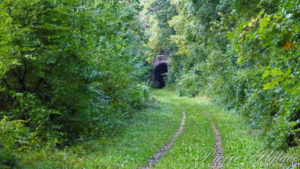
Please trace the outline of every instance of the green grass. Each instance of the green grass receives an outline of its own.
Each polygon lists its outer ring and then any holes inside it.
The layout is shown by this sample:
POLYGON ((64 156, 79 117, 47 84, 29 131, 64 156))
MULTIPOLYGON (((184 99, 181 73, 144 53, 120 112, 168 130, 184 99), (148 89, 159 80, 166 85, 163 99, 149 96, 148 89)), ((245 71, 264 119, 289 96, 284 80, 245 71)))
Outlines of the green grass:
MULTIPOLYGON (((210 168, 209 165, 213 163, 214 155, 213 157, 215 141, 213 131, 210 125, 210 121, 213 121, 216 125, 221 134, 222 140, 222 146, 224 150, 224 163, 223 168, 266 168, 271 164, 275 164, 270 168, 288 168, 289 163, 281 164, 276 163, 277 159, 272 162, 272 158, 278 157, 281 152, 274 151, 270 157, 272 150, 266 148, 264 141, 258 130, 254 130, 249 128, 244 118, 236 113, 224 110, 215 103, 211 102, 208 98, 204 97, 189 98, 185 97, 177 97, 175 93, 165 91, 153 92, 160 99, 175 102, 185 111, 187 116, 186 125, 183 134, 178 139, 173 146, 165 155, 157 166, 157 168, 190 168, 210 168), (205 112, 209 113, 211 117, 209 119, 205 113, 205 112), (266 155, 263 159, 261 153, 266 154, 266 155)), ((295 153, 289 155, 293 157, 298 157, 295 153)))
MULTIPOLYGON (((150 158, 166 143, 170 140, 178 129, 182 116, 182 111, 186 112, 186 120, 183 132, 171 147, 157 164, 156 168, 162 169, 181 168, 187 169, 198 168, 207 168, 214 160, 215 137, 209 122, 213 121, 216 125, 221 134, 224 151, 224 158, 239 157, 235 161, 225 162, 224 168, 264 168, 269 162, 255 159, 261 151, 266 151, 263 140, 259 135, 257 131, 248 128, 243 117, 235 113, 229 111, 225 111, 219 106, 214 103, 210 102, 208 98, 202 97, 191 98, 183 97, 179 97, 173 92, 166 90, 152 90, 152 94, 154 98, 149 108, 139 113, 131 120, 130 125, 123 129, 121 133, 115 137, 109 138, 102 137, 92 141, 74 145, 60 150, 53 148, 44 148, 39 150, 21 154, 22 161, 22 168, 34 169, 71 168, 106 168, 110 169, 123 168, 134 169, 145 165, 150 158), (207 117, 206 112, 210 113, 211 117, 207 117)), ((277 165, 277 168, 282 168, 282 166, 277 165)))
POLYGON ((46 169, 57 168, 109 168, 113 169, 120 168, 137 168, 143 166, 149 159, 155 153, 171 138, 178 128, 181 120, 181 111, 179 106, 166 100, 161 103, 155 101, 150 108, 140 112, 131 120, 130 125, 123 130, 120 135, 118 135, 112 138, 100 138, 94 141, 87 142, 64 148, 64 150, 50 149, 44 149, 23 154, 22 158, 24 163, 22 168, 46 169))
MULTIPOLYGON (((222 138, 222 142, 224 150, 224 156, 227 160, 224 164, 224 168, 232 169, 233 168, 288 168, 292 165, 289 162, 280 164, 278 162, 275 158, 280 156, 281 151, 270 149, 268 149, 264 142, 264 140, 259 130, 255 130, 248 127, 246 120, 240 115, 236 113, 228 111, 224 111, 221 107, 209 102, 206 105, 207 109, 211 114, 216 125, 221 134, 222 138), (228 159, 232 159, 231 161, 228 159)), ((299 158, 295 153, 289 154, 284 152, 284 156, 297 157, 299 162, 299 158)))
POLYGON ((210 126, 209 120, 199 105, 199 99, 193 99, 185 97, 180 98, 175 94, 171 92, 164 91, 160 91, 154 93, 161 101, 166 100, 173 102, 180 106, 182 111, 186 112, 186 121, 182 135, 178 137, 178 138, 174 144, 171 148, 157 165, 156 167, 164 169, 167 168, 209 168, 208 165, 214 157, 209 155, 209 153, 214 151, 214 144, 215 140, 213 132, 210 126), (204 161, 204 163, 201 162, 204 161))

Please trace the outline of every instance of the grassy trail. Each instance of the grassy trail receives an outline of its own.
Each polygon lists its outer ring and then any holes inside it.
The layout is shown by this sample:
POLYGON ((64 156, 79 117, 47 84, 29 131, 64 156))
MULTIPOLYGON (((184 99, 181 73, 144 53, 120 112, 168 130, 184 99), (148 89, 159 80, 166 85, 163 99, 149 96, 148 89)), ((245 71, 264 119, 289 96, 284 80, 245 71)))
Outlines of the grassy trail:
POLYGON ((223 168, 240 168, 240 165, 249 159, 254 158, 255 154, 259 153, 259 150, 263 149, 262 144, 257 136, 253 134, 251 134, 249 129, 244 126, 245 122, 238 115, 223 111, 219 106, 210 102, 207 98, 203 97, 190 98, 184 97, 178 97, 175 93, 164 91, 155 91, 154 94, 159 101, 163 103, 169 102, 174 103, 180 107, 182 111, 186 112, 186 125, 183 133, 169 151, 155 167, 160 168, 211 168, 215 159, 215 145, 216 141, 214 131, 210 122, 214 122, 221 135, 224 152, 224 158, 229 157, 242 157, 243 159, 236 160, 235 162, 225 163, 223 168))
MULTIPOLYGON (((162 158, 156 167, 161 169, 172 168, 192 169, 193 168, 219 168, 220 158, 222 158, 222 168, 226 168, 230 169, 235 168, 287 168, 297 168, 291 161, 284 163, 277 163, 281 153, 271 150, 265 148, 263 140, 259 135, 259 131, 256 131, 247 127, 246 122, 243 117, 235 113, 228 111, 224 111, 223 108, 203 97, 190 98, 184 97, 179 97, 174 93, 166 91, 154 91, 153 93, 158 100, 162 103, 175 103, 182 111, 186 112, 186 123, 185 128, 182 134, 177 140, 173 146, 162 158), (219 149, 223 154, 218 154, 219 149), (221 139, 222 141, 222 145, 220 145, 221 139)), ((300 161, 298 155, 285 154, 283 156, 296 159, 295 163, 300 161)))
POLYGON ((215 145, 216 141, 215 132, 211 124, 214 123, 216 128, 219 132, 222 143, 223 155, 223 168, 267 168, 268 161, 256 159, 260 153, 264 151, 263 142, 258 136, 257 132, 246 127, 245 122, 242 117, 234 113, 225 111, 220 107, 204 97, 189 98, 185 97, 178 97, 175 93, 165 90, 153 90, 152 93, 154 100, 150 108, 139 113, 133 118, 129 126, 124 129, 121 134, 112 138, 102 138, 89 142, 66 148, 63 150, 57 150, 50 152, 46 149, 43 151, 33 152, 30 156, 24 155, 27 164, 25 168, 88 168, 115 169, 120 168, 133 169, 140 168, 148 164, 152 156, 156 154, 166 143, 168 143, 178 129, 182 119, 182 112, 185 112, 186 116, 185 123, 183 131, 154 167, 160 169, 173 169, 211 168, 215 158, 215 145))

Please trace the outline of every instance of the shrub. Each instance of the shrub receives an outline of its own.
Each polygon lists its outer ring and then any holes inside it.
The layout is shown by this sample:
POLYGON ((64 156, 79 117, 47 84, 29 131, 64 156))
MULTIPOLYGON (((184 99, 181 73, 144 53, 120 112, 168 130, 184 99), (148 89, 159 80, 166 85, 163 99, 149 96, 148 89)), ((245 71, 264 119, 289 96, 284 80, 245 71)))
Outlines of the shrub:
POLYGON ((69 143, 79 138, 95 136, 101 134, 112 134, 116 128, 120 127, 136 110, 142 106, 143 90, 139 87, 145 71, 143 49, 143 35, 139 28, 137 18, 138 8, 137 3, 133 3, 113 1, 98 1, 64 0, 60 1, 52 0, 13 0, 5 0, 0 3, 0 100, 1 117, 8 116, 13 120, 26 120, 26 125, 40 140, 57 139, 59 144, 69 143))
POLYGON ((31 141, 33 136, 33 133, 31 133, 29 128, 24 126, 25 121, 19 120, 10 120, 8 116, 4 116, 0 122, 0 167, 3 168, 11 168, 16 166, 17 164, 15 153, 22 150, 26 149, 31 145, 31 141))
POLYGON ((251 126, 261 129, 266 137, 266 145, 277 148, 286 148, 299 145, 300 141, 299 91, 299 61, 299 16, 299 1, 295 0, 278 1, 272 0, 238 1, 187 1, 181 2, 173 0, 171 4, 177 9, 178 14, 169 21, 170 26, 177 32, 170 37, 176 48, 175 55, 171 56, 172 61, 170 74, 180 95, 188 94, 195 95, 199 92, 204 92, 211 95, 228 108, 234 108, 247 117, 251 126))

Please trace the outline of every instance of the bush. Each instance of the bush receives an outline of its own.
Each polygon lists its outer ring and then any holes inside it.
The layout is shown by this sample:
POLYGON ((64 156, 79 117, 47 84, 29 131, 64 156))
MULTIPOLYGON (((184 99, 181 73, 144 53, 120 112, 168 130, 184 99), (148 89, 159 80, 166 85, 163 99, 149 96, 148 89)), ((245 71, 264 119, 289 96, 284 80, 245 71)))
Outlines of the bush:
POLYGON ((170 75, 175 83, 180 95, 195 95, 200 92, 211 95, 228 108, 234 108, 248 117, 251 126, 261 129, 266 137, 266 145, 277 148, 285 148, 300 145, 300 109, 299 98, 300 94, 299 85, 300 80, 299 51, 299 22, 300 18, 299 1, 295 0, 278 1, 272 0, 238 1, 207 1, 203 2, 193 1, 180 2, 175 0, 171 3, 177 8, 178 15, 173 17, 169 22, 171 26, 177 33, 169 38, 176 46, 176 55, 172 55, 172 59, 170 75))
POLYGON ((184 74, 179 78, 177 78, 176 86, 177 92, 178 92, 180 96, 188 96, 192 97, 196 96, 199 92, 199 84, 196 83, 196 82, 199 77, 192 71, 187 72, 189 73, 184 74))
POLYGON ((17 164, 15 153, 22 150, 27 149, 29 148, 32 142, 31 141, 33 138, 33 133, 31 133, 29 128, 24 126, 25 121, 17 120, 9 120, 9 116, 4 116, 0 122, 0 167, 3 168, 8 168, 15 167, 17 164))
POLYGON ((0 102, 0 117, 8 116, 12 120, 26 120, 26 125, 41 141, 55 138, 59 144, 65 144, 83 137, 91 137, 101 134, 112 134, 116 128, 120 128, 125 121, 132 116, 136 109, 142 107, 143 91, 139 86, 142 84, 141 80, 146 70, 144 64, 143 45, 143 35, 139 29, 137 18, 138 8, 137 3, 110 1, 99 1, 64 0, 60 1, 52 0, 13 0, 5 0, 0 2, 0 102))

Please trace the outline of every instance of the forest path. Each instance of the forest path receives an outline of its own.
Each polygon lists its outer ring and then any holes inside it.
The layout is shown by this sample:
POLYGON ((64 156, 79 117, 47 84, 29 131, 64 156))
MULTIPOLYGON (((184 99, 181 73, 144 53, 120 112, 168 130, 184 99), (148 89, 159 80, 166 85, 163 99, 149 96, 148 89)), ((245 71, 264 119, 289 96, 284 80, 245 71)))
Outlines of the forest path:
POLYGON ((155 166, 156 164, 166 152, 166 151, 170 149, 174 142, 183 131, 186 117, 185 112, 182 112, 182 118, 179 128, 175 134, 174 135, 172 139, 166 144, 154 155, 146 166, 147 167, 143 167, 139 169, 149 169, 155 166))
POLYGON ((140 111, 113 137, 101 137, 87 142, 83 142, 51 153, 46 149, 44 151, 34 152, 29 156, 26 153, 26 169, 43 168, 55 169, 60 168, 113 169, 117 168, 124 169, 136 169, 143 167, 162 169, 173 169, 226 168, 230 169, 235 168, 267 168, 268 161, 255 160, 261 152, 265 151, 263 141, 259 136, 257 131, 252 130, 245 125, 245 120, 239 115, 230 111, 225 111, 222 107, 202 96, 192 98, 188 97, 180 97, 174 92, 167 89, 161 90, 152 90, 148 108, 140 111))
MULTIPOLYGON (((186 118, 185 127, 181 136, 176 140, 176 144, 169 148, 164 152, 165 156, 162 155, 159 150, 157 154, 161 155, 160 157, 153 162, 151 158, 151 160, 147 167, 150 168, 178 168, 185 167, 208 168, 212 168, 217 169, 221 168, 222 164, 223 151, 221 147, 221 135, 216 126, 211 115, 207 111, 208 109, 201 106, 201 102, 208 102, 207 98, 203 97, 192 98, 184 97, 179 97, 174 93, 170 91, 164 90, 156 90, 152 92, 156 100, 161 104, 173 104, 177 106, 182 112, 186 112, 186 118), (188 155, 189 154, 193 156, 199 159, 195 161, 190 157, 183 157, 181 160, 180 156, 184 155, 182 154, 188 155), (166 160, 170 154, 174 154, 170 158, 174 159, 172 161, 166 160), (179 158, 172 158, 178 156, 179 158), (163 158, 160 162, 160 158, 163 158)), ((175 141, 172 139, 173 143, 175 141)))
MULTIPOLYGON (((192 102, 191 98, 186 101, 190 101, 187 103, 183 102, 188 98, 180 98, 176 97, 172 100, 168 100, 172 98, 172 97, 168 97, 163 100, 160 101, 163 102, 167 102, 165 101, 173 102, 179 106, 181 110, 183 110, 182 114, 182 118, 180 126, 178 130, 169 142, 164 145, 155 155, 153 155, 146 166, 139 169, 149 169, 155 167, 156 165, 165 153, 170 149, 174 142, 183 131, 183 128, 185 123, 186 115, 184 112, 185 109, 187 109, 191 108, 195 110, 198 110, 197 106, 198 100, 192 100, 197 102, 192 102)), ((210 133, 214 132, 215 144, 215 150, 212 156, 213 157, 214 157, 213 161, 211 165, 210 164, 206 165, 213 169, 218 169, 222 168, 223 154, 223 150, 222 146, 221 135, 214 122, 210 114, 211 113, 206 112, 204 113, 200 113, 196 111, 192 111, 192 113, 199 113, 199 116, 195 116, 199 118, 199 117, 206 118, 206 121, 209 121, 210 125, 210 133)), ((162 96, 158 96, 157 99, 159 100, 165 96, 170 96, 170 93, 168 93, 162 92, 162 93, 167 95, 162 96)), ((201 126, 201 119, 199 119, 199 126, 201 126)), ((208 137, 212 137, 211 133, 208 137)), ((157 92, 155 96, 159 95, 157 92)), ((194 118, 195 121, 198 118, 194 118)), ((204 137, 206 137, 205 134, 204 137)), ((199 105, 200 107, 200 102, 199 105)))
POLYGON ((185 125, 182 134, 175 140, 173 145, 160 157, 161 159, 156 161, 156 164, 151 165, 152 168, 164 169, 169 168, 211 168, 215 169, 226 168, 267 168, 269 163, 268 161, 260 160, 255 160, 261 152, 269 151, 264 148, 263 139, 259 136, 258 132, 247 127, 246 122, 243 117, 238 114, 231 111, 225 111, 223 107, 213 102, 208 98, 204 96, 198 96, 193 98, 187 97, 179 97, 175 92, 164 89, 165 90, 152 90, 153 97, 157 100, 160 105, 173 105, 173 110, 177 110, 177 113, 182 112, 186 113, 185 125))

